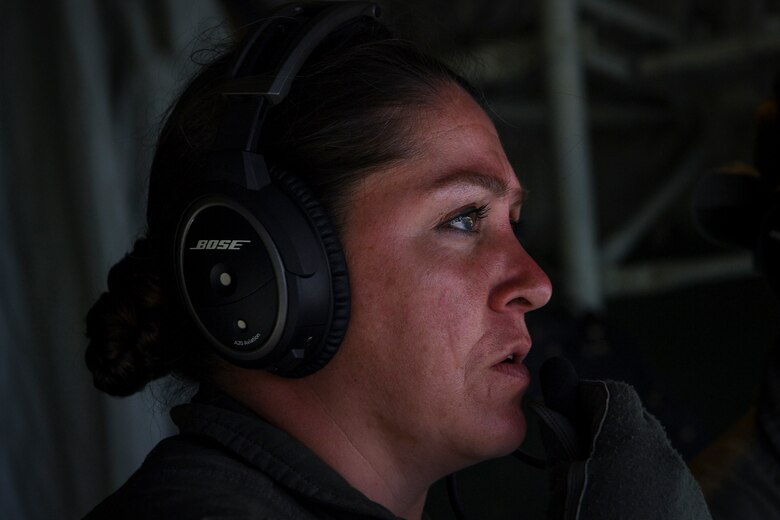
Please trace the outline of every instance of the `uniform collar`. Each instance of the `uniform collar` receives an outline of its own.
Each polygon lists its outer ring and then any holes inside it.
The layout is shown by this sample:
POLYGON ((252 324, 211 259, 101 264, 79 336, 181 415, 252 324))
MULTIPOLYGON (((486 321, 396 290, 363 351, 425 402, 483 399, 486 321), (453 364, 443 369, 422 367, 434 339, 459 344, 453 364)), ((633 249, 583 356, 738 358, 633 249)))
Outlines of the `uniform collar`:
POLYGON ((183 434, 200 435, 212 439, 265 474, 279 485, 308 501, 312 501, 339 510, 381 519, 397 519, 392 513, 380 504, 372 501, 352 486, 339 474, 304 445, 290 435, 274 426, 224 393, 203 387, 190 403, 175 407, 171 412, 172 419, 183 434))

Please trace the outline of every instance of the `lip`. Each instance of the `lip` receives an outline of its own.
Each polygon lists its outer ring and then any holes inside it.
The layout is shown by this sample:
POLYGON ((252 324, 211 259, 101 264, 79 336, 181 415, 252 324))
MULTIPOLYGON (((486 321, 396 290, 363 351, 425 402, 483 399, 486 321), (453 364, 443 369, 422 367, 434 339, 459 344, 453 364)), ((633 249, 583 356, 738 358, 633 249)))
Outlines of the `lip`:
POLYGON ((531 349, 530 344, 520 344, 503 351, 494 358, 493 366, 508 366, 521 365, 531 349), (513 359, 510 363, 505 362, 511 355, 513 359))
POLYGON ((522 362, 530 350, 530 346, 524 345, 520 345, 502 353, 500 358, 496 359, 491 368, 503 374, 511 377, 528 381, 530 380, 530 373, 528 369, 522 362), (510 361, 506 361, 511 355, 513 359, 510 361))
POLYGON ((515 362, 509 363, 500 363, 493 366, 493 370, 510 377, 521 380, 525 382, 530 382, 530 372, 526 366, 520 361, 515 360, 515 362))

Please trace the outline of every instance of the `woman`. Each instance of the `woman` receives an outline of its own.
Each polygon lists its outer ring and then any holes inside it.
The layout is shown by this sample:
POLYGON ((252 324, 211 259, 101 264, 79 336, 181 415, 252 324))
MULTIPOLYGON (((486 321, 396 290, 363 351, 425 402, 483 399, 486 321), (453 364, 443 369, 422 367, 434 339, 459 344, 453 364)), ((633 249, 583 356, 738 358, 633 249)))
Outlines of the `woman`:
MULTIPOLYGON (((405 42, 394 39, 374 18, 373 7, 360 4, 359 13, 317 6, 282 13, 279 30, 263 29, 205 68, 186 89, 168 117, 152 166, 148 213, 148 236, 109 273, 109 289, 89 312, 87 361, 99 389, 123 396, 172 371, 195 381, 201 388, 192 403, 175 408, 172 415, 182 434, 161 442, 130 481, 91 513, 91 517, 420 518, 429 485, 455 470, 514 451, 524 438, 526 425, 520 403, 530 377, 522 362, 532 345, 523 316, 548 302, 551 282, 515 239, 523 192, 491 122, 462 78, 405 42), (285 260, 286 236, 262 222, 279 202, 291 198, 307 208, 319 200, 323 209, 306 210, 309 224, 316 228, 324 248, 311 254, 328 257, 327 275, 333 284, 325 313, 328 330, 301 334, 285 331, 278 323, 300 317, 293 304, 308 297, 294 288, 322 274, 300 273, 285 260), (264 330, 251 333, 253 315, 230 298, 245 278, 256 277, 255 264, 269 276, 246 293, 254 296, 269 288, 276 318, 264 330), (273 103, 260 100, 258 82, 269 77, 269 69, 298 71, 273 103), (220 235, 201 222, 210 210, 226 213, 225 229, 247 226, 247 236, 220 235), (248 267, 233 265, 261 241, 269 248, 248 267), (308 59, 272 52, 274 46, 298 49, 310 46, 308 59), (201 261, 199 255, 224 253, 227 260, 201 261), (264 191, 266 180, 278 190, 273 198, 264 191), (238 153, 225 144, 239 134, 238 153), (349 283, 339 263, 342 249, 349 283), (336 230, 319 227, 327 218, 336 230), (223 324, 209 321, 228 313, 223 324), (263 196, 268 204, 252 210, 263 196), (232 163, 243 162, 236 175, 232 163)), ((308 262, 309 252, 291 262, 308 262)))

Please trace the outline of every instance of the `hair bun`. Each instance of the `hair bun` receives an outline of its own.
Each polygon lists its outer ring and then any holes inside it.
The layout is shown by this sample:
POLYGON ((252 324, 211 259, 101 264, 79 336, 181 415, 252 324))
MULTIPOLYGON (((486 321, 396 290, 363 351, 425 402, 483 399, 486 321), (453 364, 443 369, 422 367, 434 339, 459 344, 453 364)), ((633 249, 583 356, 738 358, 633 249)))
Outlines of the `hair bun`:
POLYGON ((87 336, 90 340, 85 357, 87 366, 92 373, 94 384, 98 389, 115 396, 131 395, 144 387, 149 382, 171 372, 172 353, 168 351, 170 347, 162 340, 161 327, 164 302, 156 258, 147 240, 141 239, 135 243, 133 251, 112 267, 108 276, 108 292, 102 294, 87 315, 87 336))

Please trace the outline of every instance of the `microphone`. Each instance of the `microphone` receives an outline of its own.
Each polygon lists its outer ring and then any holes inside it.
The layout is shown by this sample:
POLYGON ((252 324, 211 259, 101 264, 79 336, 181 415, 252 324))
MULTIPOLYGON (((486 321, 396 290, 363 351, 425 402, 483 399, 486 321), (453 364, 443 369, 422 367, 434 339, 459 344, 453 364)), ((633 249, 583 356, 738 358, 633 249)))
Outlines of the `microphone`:
MULTIPOLYGON (((548 450, 548 463, 554 464, 556 460, 584 459, 589 451, 587 446, 590 435, 586 420, 581 410, 579 383, 579 378, 572 364, 566 359, 559 357, 553 357, 546 360, 540 368, 540 381, 544 404, 531 403, 530 407, 543 423, 547 430, 556 440, 557 448, 552 451, 548 450)), ((546 448, 549 443, 545 442, 546 448)))
POLYGON ((578 408, 579 396, 579 378, 572 364, 567 360, 561 357, 553 357, 546 360, 540 368, 540 385, 546 406, 562 414, 576 425, 579 414, 578 408))

